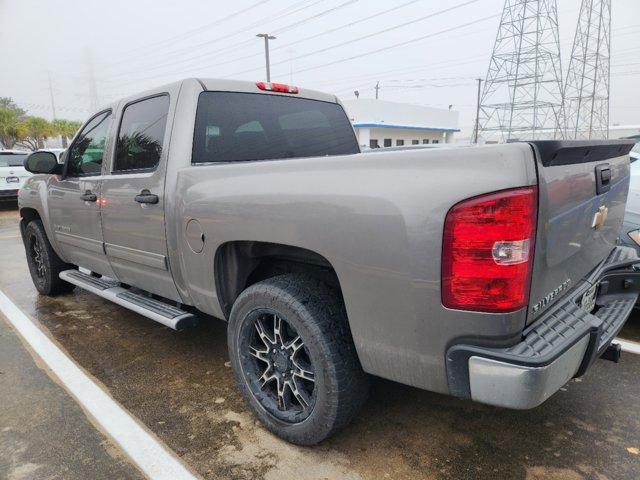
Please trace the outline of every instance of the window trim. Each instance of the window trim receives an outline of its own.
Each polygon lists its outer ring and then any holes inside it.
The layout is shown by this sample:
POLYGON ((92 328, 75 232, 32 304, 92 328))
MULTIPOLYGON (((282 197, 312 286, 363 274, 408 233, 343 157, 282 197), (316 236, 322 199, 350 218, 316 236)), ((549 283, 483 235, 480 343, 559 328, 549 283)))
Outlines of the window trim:
MULTIPOLYGON (((78 133, 65 152, 69 152, 65 156, 65 161, 63 166, 62 179, 74 178, 98 177, 103 175, 104 163, 104 153, 103 156, 101 170, 99 174, 85 173, 74 175, 69 175, 68 170, 71 151, 75 145, 84 129, 96 118, 107 113, 113 115, 113 108, 108 108, 97 113, 89 118, 78 131, 78 133)), ((107 151, 107 147, 109 140, 109 133, 107 133, 107 138, 105 142, 105 152, 107 151)))
MULTIPOLYGON (((315 158, 313 157, 272 158, 260 159, 221 161, 194 162, 193 157, 193 151, 196 135, 195 120, 197 113, 198 103, 201 95, 207 93, 235 93, 257 95, 265 95, 282 97, 287 98, 296 98, 310 100, 339 106, 349 125, 354 139, 354 143, 358 150, 356 153, 362 153, 356 133, 351 121, 342 103, 306 97, 291 97, 291 95, 274 93, 270 93, 248 92, 236 90, 205 90, 199 92, 196 99, 193 134, 191 141, 190 166, 195 167, 217 165, 221 165, 240 164, 258 162, 281 161, 296 159, 315 158)), ((335 157, 340 155, 331 155, 335 157)))
POLYGON ((109 170, 109 175, 120 175, 144 173, 152 173, 158 170, 161 163, 162 154, 155 166, 151 168, 146 168, 122 170, 114 170, 117 157, 117 146, 125 111, 131 105, 155 98, 166 96, 169 100, 169 107, 167 111, 167 123, 163 137, 162 151, 165 152, 166 129, 169 123, 169 112, 171 108, 171 96, 169 92, 162 92, 160 93, 156 93, 143 97, 135 99, 123 105, 119 117, 118 128, 116 132, 112 160, 109 170))

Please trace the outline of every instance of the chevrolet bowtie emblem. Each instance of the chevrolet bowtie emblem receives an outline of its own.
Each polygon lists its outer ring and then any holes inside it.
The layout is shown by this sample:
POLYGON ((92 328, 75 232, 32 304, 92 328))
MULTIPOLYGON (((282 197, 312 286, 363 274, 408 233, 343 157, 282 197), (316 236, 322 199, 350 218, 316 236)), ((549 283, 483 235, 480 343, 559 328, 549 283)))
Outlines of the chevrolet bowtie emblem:
POLYGON ((596 229, 602 227, 604 224, 608 215, 608 208, 604 206, 600 206, 597 212, 595 213, 592 224, 592 228, 596 229))

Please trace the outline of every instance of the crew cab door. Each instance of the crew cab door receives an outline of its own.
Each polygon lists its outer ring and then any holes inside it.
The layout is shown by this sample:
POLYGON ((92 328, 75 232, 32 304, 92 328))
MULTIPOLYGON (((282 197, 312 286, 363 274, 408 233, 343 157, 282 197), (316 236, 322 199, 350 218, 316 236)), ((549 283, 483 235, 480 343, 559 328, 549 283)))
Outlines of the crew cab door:
POLYGON ((104 176, 102 188, 102 223, 106 254, 118 280, 169 299, 180 300, 169 268, 166 239, 164 207, 166 160, 169 141, 169 116, 172 109, 170 96, 164 93, 128 103, 122 107, 114 154, 109 174, 104 176))
POLYGON ((101 274, 112 276, 112 271, 104 251, 100 212, 100 204, 103 158, 107 158, 112 147, 110 140, 113 135, 112 128, 113 115, 111 109, 99 113, 90 119, 80 131, 69 148, 66 158, 63 176, 51 176, 48 185, 48 204, 51 226, 60 252, 66 261, 84 267, 101 274))

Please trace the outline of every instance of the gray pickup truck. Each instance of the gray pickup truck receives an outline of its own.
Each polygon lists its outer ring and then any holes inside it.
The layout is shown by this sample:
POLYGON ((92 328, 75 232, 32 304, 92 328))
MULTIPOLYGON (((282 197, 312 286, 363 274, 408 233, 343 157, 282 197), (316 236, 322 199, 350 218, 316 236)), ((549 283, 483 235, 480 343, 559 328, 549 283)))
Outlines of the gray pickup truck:
POLYGON ((474 147, 361 153, 348 118, 336 96, 276 83, 188 79, 115 102, 93 115, 74 138, 61 166, 50 152, 35 152, 24 163, 33 175, 19 192, 21 227, 29 267, 36 288, 44 295, 63 294, 77 286, 179 331, 210 316, 228 320, 229 358, 247 405, 270 430, 293 443, 309 445, 321 441, 348 423, 366 398, 369 374, 421 388, 508 408, 525 409, 539 405, 573 377, 582 375, 599 356, 617 360, 620 348, 611 342, 629 315, 640 292, 640 274, 633 269, 637 253, 617 244, 628 194, 630 141, 574 142, 536 141, 474 147))

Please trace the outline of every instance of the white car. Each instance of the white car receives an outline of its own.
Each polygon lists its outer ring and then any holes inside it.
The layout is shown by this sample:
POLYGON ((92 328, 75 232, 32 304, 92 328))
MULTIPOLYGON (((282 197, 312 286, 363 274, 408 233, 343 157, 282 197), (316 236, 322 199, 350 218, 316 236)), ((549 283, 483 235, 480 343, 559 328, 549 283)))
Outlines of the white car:
POLYGON ((631 164, 637 160, 640 159, 640 143, 636 143, 632 150, 629 152, 631 164))
POLYGON ((24 169, 23 162, 30 152, 15 150, 0 150, 0 200, 13 200, 17 199, 18 190, 24 182, 31 174, 24 169))
POLYGON ((63 148, 43 148, 45 149, 40 149, 36 151, 45 151, 53 153, 56 156, 58 163, 62 164, 63 162, 62 158, 62 154, 67 150, 63 148))

